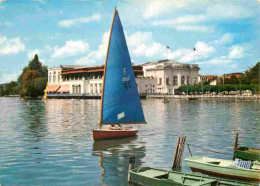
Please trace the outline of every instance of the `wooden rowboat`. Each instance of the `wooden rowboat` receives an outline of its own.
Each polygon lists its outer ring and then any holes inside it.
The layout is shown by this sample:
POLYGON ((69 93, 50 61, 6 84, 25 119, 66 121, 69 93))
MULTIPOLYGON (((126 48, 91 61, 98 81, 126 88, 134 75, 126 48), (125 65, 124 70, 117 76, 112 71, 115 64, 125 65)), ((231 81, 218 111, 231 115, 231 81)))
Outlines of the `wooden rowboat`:
POLYGON ((240 147, 236 149, 235 152, 235 157, 246 160, 256 161, 260 161, 260 149, 258 148, 242 147, 240 147))
POLYGON ((153 186, 161 186, 159 185, 168 186, 214 186, 242 186, 253 185, 255 186, 259 184, 247 182, 234 181, 234 180, 223 179, 211 177, 203 174, 195 173, 184 173, 172 171, 167 171, 165 170, 146 167, 140 167, 129 171, 130 177, 130 182, 137 183, 137 184, 153 186))
POLYGON ((222 177, 237 179, 253 181, 260 182, 260 171, 259 162, 254 162, 252 168, 254 169, 249 169, 241 167, 235 165, 234 161, 230 160, 218 159, 205 157, 197 156, 193 156, 185 159, 188 165, 194 173, 195 172, 199 172, 211 175, 222 177))
POLYGON ((138 129, 130 129, 124 130, 124 127, 122 130, 118 130, 102 129, 93 129, 93 139, 96 141, 106 139, 125 138, 126 137, 135 136, 138 131, 138 129))

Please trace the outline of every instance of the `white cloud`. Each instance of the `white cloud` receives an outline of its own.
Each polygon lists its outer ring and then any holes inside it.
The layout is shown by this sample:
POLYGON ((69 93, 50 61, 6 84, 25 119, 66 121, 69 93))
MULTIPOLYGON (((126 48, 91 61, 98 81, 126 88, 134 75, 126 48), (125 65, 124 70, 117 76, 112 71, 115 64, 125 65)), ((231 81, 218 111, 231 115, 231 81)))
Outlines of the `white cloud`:
POLYGON ((9 27, 14 25, 10 22, 6 21, 4 22, 0 22, 0 26, 6 26, 9 27))
POLYGON ((180 31, 192 31, 207 32, 211 32, 214 30, 213 27, 207 26, 200 24, 206 22, 208 18, 204 15, 186 15, 188 16, 184 16, 172 19, 161 20, 152 22, 151 25, 156 26, 164 26, 173 28, 180 31))
POLYGON ((144 1, 149 4, 147 5, 149 6, 145 6, 145 8, 141 10, 143 10, 143 16, 146 18, 151 18, 164 14, 165 12, 172 11, 175 9, 178 9, 183 8, 186 6, 187 2, 183 1, 175 0, 159 0, 161 1, 155 0, 151 0, 149 1, 144 1))
POLYGON ((56 46, 54 48, 54 52, 52 56, 52 58, 62 58, 76 56, 83 53, 87 52, 89 49, 89 44, 80 40, 76 41, 68 40, 70 41, 66 41, 66 45, 60 48, 56 46))
POLYGON ((101 63, 103 64, 107 50, 109 37, 109 31, 108 31, 104 33, 102 39, 102 43, 103 44, 99 45, 98 50, 92 51, 86 56, 80 58, 75 61, 75 64, 82 65, 91 65, 89 66, 97 65, 101 63))
POLYGON ((180 62, 189 62, 201 59, 204 59, 210 57, 215 51, 214 47, 207 44, 201 41, 198 41, 195 45, 195 46, 196 51, 195 52, 192 50, 188 50, 183 57, 180 58, 180 62))
POLYGON ((211 17, 212 18, 216 19, 235 18, 247 18, 252 16, 253 15, 252 11, 245 6, 238 4, 240 3, 235 3, 231 1, 221 1, 223 2, 218 2, 210 4, 209 5, 206 12, 206 15, 211 17))
POLYGON ((17 81, 17 79, 20 74, 21 73, 1 73, 0 71, 0 84, 4 83, 8 83, 12 81, 17 81))
POLYGON ((25 49, 25 44, 21 41, 19 37, 13 38, 8 39, 7 37, 3 36, 1 37, 0 35, 0 55, 8 55, 17 53, 21 51, 24 51, 25 49))
POLYGON ((100 21, 102 17, 101 16, 100 14, 93 14, 93 15, 88 17, 84 17, 72 19, 64 20, 59 22, 58 24, 59 26, 68 28, 74 25, 85 23, 97 21, 100 21))
POLYGON ((229 59, 240 59, 244 57, 244 53, 245 49, 241 46, 237 45, 233 46, 230 48, 229 56, 228 54, 229 59))
POLYGON ((229 44, 233 42, 233 35, 229 33, 227 33, 223 35, 220 40, 215 41, 216 43, 225 44, 223 45, 228 44, 229 44))
POLYGON ((36 54, 40 55, 40 50, 38 49, 34 49, 36 50, 29 50, 27 54, 28 59, 33 59, 35 55, 36 54))

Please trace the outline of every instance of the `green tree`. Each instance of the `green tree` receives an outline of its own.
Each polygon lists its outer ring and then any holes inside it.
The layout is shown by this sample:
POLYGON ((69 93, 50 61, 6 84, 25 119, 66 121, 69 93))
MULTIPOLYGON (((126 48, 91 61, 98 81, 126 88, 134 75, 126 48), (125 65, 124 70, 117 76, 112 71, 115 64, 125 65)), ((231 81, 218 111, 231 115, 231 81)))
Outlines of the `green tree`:
POLYGON ((36 70, 27 70, 25 74, 23 75, 22 82, 22 91, 21 95, 24 96, 30 96, 35 97, 33 86, 31 82, 32 82, 32 80, 37 78, 40 77, 39 71, 38 73, 36 70))
POLYGON ((42 65, 42 63, 40 62, 37 54, 35 54, 34 58, 30 61, 29 62, 28 66, 24 67, 23 70, 22 74, 19 76, 18 80, 21 84, 22 85, 22 89, 20 93, 20 96, 25 96, 36 97, 40 95, 42 95, 42 93, 39 88, 40 87, 43 85, 41 84, 45 82, 45 85, 43 86, 46 86, 47 81, 42 81, 44 80, 38 81, 33 81, 34 79, 42 77, 47 79, 48 70, 46 66, 42 65), (39 85, 36 84, 39 83, 39 85))
POLYGON ((46 85, 48 80, 47 77, 41 77, 39 78, 33 79, 30 84, 30 88, 32 89, 31 93, 32 91, 32 97, 42 96, 44 93, 44 89, 45 91, 46 85))
POLYGON ((10 95, 14 94, 12 91, 13 88, 19 85, 17 84, 19 83, 12 81, 6 85, 5 91, 6 95, 10 95))

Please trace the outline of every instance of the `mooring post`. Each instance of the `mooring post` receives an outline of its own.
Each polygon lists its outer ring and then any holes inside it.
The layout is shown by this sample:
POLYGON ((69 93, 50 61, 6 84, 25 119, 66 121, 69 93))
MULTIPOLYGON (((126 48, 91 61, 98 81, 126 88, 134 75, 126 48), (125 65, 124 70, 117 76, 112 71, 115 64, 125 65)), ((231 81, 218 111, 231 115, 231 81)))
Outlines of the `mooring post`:
POLYGON ((238 133, 236 133, 236 136, 234 144, 234 150, 233 155, 233 159, 234 161, 236 157, 235 154, 236 150, 238 146, 238 133))
POLYGON ((134 169, 135 157, 130 157, 129 162, 128 177, 128 182, 132 181, 131 180, 130 174, 129 171, 130 171, 134 169))
POLYGON ((186 137, 187 136, 181 136, 183 137, 179 137, 177 143, 176 147, 173 161, 172 166, 172 170, 177 171, 181 171, 182 163, 183 153, 186 137))

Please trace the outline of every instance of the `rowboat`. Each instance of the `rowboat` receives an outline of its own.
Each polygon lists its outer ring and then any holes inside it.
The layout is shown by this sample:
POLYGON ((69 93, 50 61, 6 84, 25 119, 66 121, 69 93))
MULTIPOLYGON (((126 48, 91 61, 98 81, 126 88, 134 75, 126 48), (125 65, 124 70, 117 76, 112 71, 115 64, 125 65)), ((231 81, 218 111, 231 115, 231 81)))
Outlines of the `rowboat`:
POLYGON ((253 185, 255 186, 259 184, 254 183, 237 181, 212 177, 203 174, 197 173, 183 173, 174 171, 170 171, 159 169, 152 168, 148 167, 140 167, 129 171, 130 177, 130 182, 132 182, 143 185, 157 186, 161 185, 166 186, 211 186, 244 186, 253 185))
POLYGON ((146 124, 139 95, 137 87, 130 57, 128 50, 126 41, 122 25, 119 16, 117 9, 115 8, 110 34, 104 70, 102 90, 101 97, 101 105, 99 121, 98 128, 93 130, 93 137, 94 141, 108 139, 122 138, 126 137, 135 136, 139 129, 134 129, 131 127, 121 127, 121 125, 128 124, 146 124), (101 127, 105 125, 110 125, 110 127, 101 127))
POLYGON ((256 161, 260 161, 260 149, 258 148, 242 147, 238 147, 235 151, 235 157, 246 160, 256 161))
POLYGON ((246 161, 242 162, 243 166, 238 164, 236 164, 236 161, 220 159, 211 158, 198 156, 193 156, 185 159, 188 165, 193 172, 199 172, 207 174, 221 177, 237 179, 253 181, 260 182, 260 166, 259 162, 253 162, 251 167, 251 163, 250 161, 246 161))

